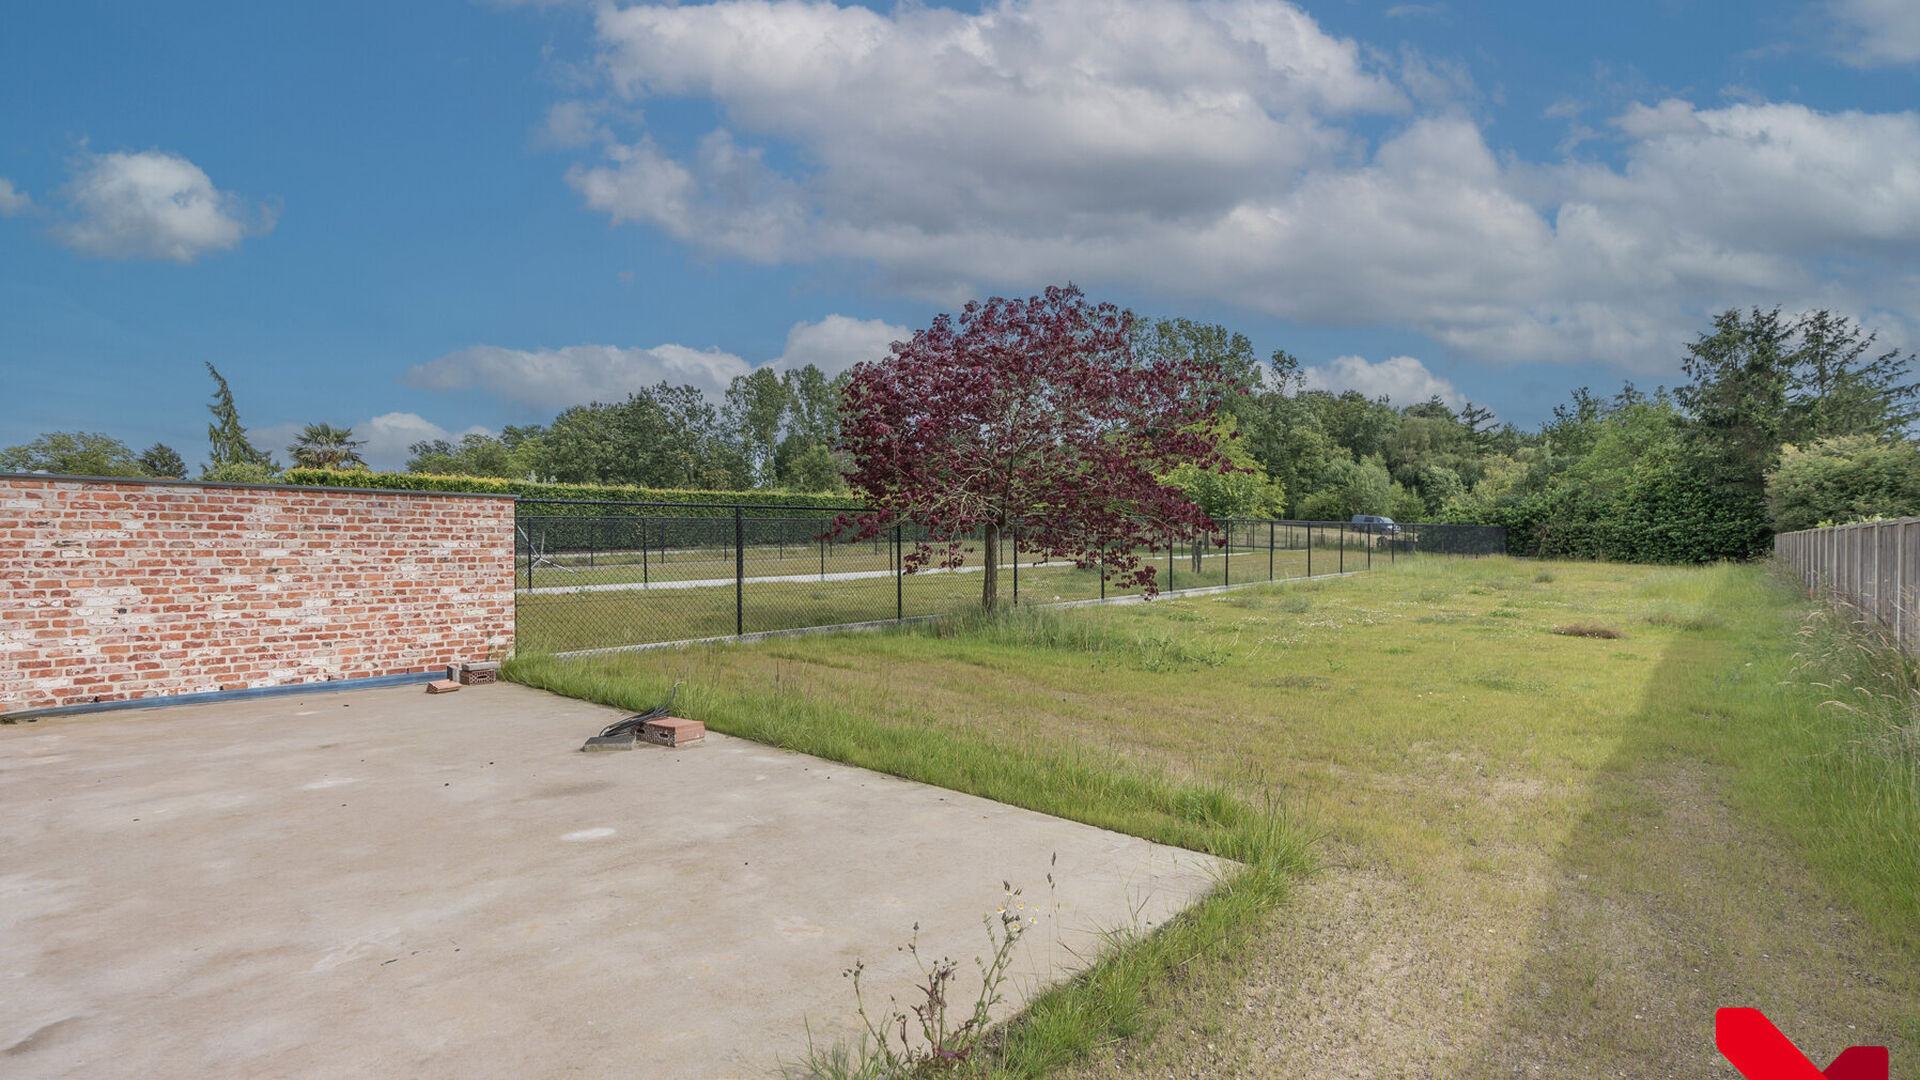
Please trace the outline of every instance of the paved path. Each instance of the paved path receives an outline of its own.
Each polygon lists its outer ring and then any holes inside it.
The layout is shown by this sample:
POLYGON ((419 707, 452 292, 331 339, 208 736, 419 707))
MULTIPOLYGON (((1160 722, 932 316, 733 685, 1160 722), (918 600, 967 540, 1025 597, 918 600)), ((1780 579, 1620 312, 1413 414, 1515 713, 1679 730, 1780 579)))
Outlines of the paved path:
POLYGON ((1097 947, 1096 929, 1163 920, 1212 886, 1213 859, 963 795, 714 735, 704 747, 582 755, 579 745, 618 712, 502 684, 432 697, 412 688, 98 714, 0 728, 0 962, 8 1006, 0 1015, 0 1073, 10 1078, 276 1076, 757 1078, 802 1048, 805 1024, 823 1041, 849 1032, 853 1000, 841 970, 863 958, 876 996, 910 994, 915 972, 900 947, 918 922, 923 955, 957 957, 968 974, 1007 879, 1050 912, 1022 949, 1013 1000, 1097 947))

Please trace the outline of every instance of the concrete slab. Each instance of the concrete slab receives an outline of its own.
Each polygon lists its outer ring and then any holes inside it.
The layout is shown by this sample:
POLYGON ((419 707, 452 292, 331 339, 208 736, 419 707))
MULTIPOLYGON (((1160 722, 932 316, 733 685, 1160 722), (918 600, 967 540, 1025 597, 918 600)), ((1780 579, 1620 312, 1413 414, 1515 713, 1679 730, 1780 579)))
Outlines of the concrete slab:
POLYGON ((820 1041, 853 1031, 851 988, 840 972, 861 957, 880 996, 911 993, 912 963, 899 949, 919 922, 922 954, 970 960, 987 946, 982 921, 1011 880, 1047 915, 1023 943, 1012 994, 1015 1003, 1093 949, 1099 929, 1162 921, 1211 886, 1219 864, 1204 856, 715 734, 699 747, 586 755, 580 744, 619 713, 519 687, 496 684, 430 697, 414 687, 81 716, 0 729, 0 1075, 15 1077, 402 1076, 406 1077, 763 1077, 802 1048, 806 1023, 820 1041))

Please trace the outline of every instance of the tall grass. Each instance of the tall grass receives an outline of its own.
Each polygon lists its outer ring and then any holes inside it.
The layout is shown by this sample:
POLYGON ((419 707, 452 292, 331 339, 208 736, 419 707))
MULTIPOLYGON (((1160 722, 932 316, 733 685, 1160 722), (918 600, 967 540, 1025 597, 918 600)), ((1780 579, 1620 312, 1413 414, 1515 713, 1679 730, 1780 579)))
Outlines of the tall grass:
MULTIPOLYGON (((1811 732, 1819 751, 1811 755, 1804 776, 1812 811, 1806 823, 1828 834, 1827 855, 1846 866, 1859 902, 1896 925, 1905 924, 1911 942, 1920 932, 1920 661, 1903 651, 1889 633, 1859 610, 1845 605, 1816 605, 1803 616, 1793 676, 1818 698, 1820 723, 1811 732)), ((1798 588, 1782 574, 1781 590, 1798 588)))

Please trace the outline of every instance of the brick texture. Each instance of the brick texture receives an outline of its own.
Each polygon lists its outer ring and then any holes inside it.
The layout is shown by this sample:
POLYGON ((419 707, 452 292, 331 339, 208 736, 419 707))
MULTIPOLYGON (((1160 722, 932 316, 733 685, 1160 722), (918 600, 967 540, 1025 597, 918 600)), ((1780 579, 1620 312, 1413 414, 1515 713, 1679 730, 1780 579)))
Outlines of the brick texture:
POLYGON ((503 657, 511 649, 513 628, 513 504, 510 498, 401 493, 315 491, 0 477, 0 712, 104 701, 437 670, 450 661, 503 657))

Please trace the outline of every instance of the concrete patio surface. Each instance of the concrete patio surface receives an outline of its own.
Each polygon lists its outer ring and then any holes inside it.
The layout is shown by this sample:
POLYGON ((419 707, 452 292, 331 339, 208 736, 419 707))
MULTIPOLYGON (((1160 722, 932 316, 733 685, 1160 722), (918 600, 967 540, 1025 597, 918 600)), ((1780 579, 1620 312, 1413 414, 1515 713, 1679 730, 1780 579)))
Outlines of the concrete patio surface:
POLYGON ((1214 859, 935 788, 711 734, 704 746, 585 755, 578 746, 619 712, 515 686, 499 684, 428 696, 418 688, 332 693, 66 717, 0 728, 0 1076, 20 1078, 276 1076, 708 1078, 766 1076, 803 1048, 805 1025, 824 1043, 854 1031, 852 991, 841 970, 864 958, 870 993, 910 995, 916 970, 900 949, 918 922, 922 955, 959 958, 965 977, 988 942, 982 924, 1010 880, 1046 913, 1023 943, 1009 995, 1014 1003, 1094 950, 1101 929, 1158 923, 1212 887, 1214 859))

